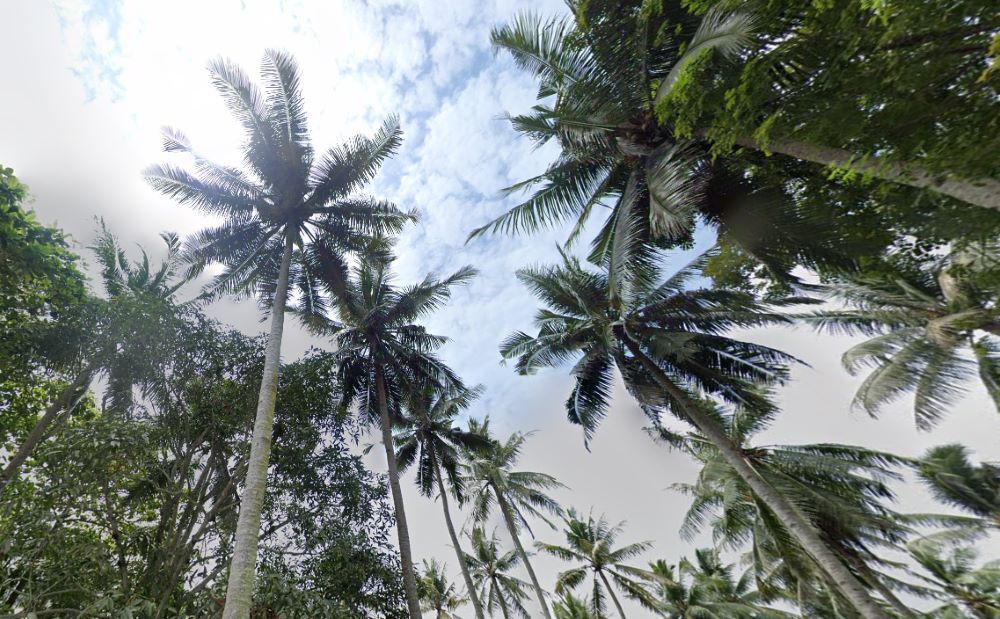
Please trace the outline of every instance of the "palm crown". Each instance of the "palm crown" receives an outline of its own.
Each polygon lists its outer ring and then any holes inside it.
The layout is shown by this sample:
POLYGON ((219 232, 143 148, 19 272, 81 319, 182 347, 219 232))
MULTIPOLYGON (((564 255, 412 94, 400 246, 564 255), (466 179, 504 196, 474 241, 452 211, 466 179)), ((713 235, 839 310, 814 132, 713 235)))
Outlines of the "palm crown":
POLYGON ((115 332, 102 334, 102 364, 107 373, 108 383, 102 405, 123 415, 133 406, 133 386, 137 384, 148 394, 159 373, 157 368, 150 367, 149 360, 159 358, 154 351, 177 344, 182 305, 177 301, 176 293, 193 278, 181 273, 180 240, 176 234, 166 233, 161 235, 167 253, 158 267, 154 268, 145 249, 140 247, 141 258, 137 261, 130 260, 114 235, 101 221, 98 236, 92 248, 100 267, 101 281, 109 300, 105 307, 107 328, 115 332))
POLYGON ((262 92, 240 68, 225 60, 217 60, 209 65, 214 84, 245 131, 242 169, 216 164, 198 155, 185 135, 171 128, 164 131, 164 150, 191 156, 194 164, 193 172, 170 164, 152 166, 145 175, 154 188, 209 215, 223 218, 222 224, 202 230, 187 243, 187 254, 194 272, 214 262, 224 267, 212 286, 218 292, 257 295, 268 306, 274 294, 286 244, 299 249, 292 263, 290 277, 304 293, 317 292, 306 274, 308 265, 317 261, 318 245, 327 251, 366 250, 366 236, 395 233, 412 217, 389 203, 357 194, 375 176, 385 159, 395 152, 402 140, 397 118, 389 118, 372 138, 356 137, 317 157, 310 141, 297 67, 291 55, 271 49, 265 53, 261 68, 262 92))
POLYGON ((644 580, 655 580, 655 575, 648 571, 624 564, 651 548, 650 542, 634 543, 619 547, 615 545, 625 523, 611 525, 602 517, 595 519, 591 513, 585 520, 572 508, 565 520, 565 546, 538 542, 539 549, 563 560, 580 564, 559 574, 556 583, 556 594, 562 594, 578 587, 591 572, 594 579, 590 600, 592 611, 600 617, 605 611, 606 597, 610 596, 620 616, 624 617, 624 612, 612 588, 612 584, 649 609, 656 609, 656 603, 650 591, 646 589, 644 580))
MULTIPOLYGON (((614 367, 621 372, 629 389, 649 411, 665 405, 683 417, 677 398, 658 388, 640 363, 637 351, 654 361, 682 393, 696 389, 730 402, 762 410, 772 410, 771 404, 761 395, 758 385, 784 381, 789 356, 771 348, 728 338, 722 334, 732 328, 788 323, 788 319, 743 292, 713 289, 686 289, 686 284, 704 265, 705 255, 662 282, 656 256, 644 247, 631 256, 615 242, 610 253, 607 273, 588 269, 578 260, 565 255, 562 265, 521 270, 517 275, 547 306, 536 314, 537 334, 533 336, 517 331, 500 345, 503 357, 516 360, 516 369, 524 374, 579 358, 572 369, 577 384, 565 404, 570 421, 582 426, 588 440, 608 410, 614 367)), ((620 229, 618 234, 626 240, 635 239, 620 229)))
POLYGON ((963 445, 957 444, 936 446, 914 463, 918 474, 938 500, 972 513, 981 518, 992 526, 1000 528, 1000 466, 994 463, 984 462, 978 465, 973 464, 969 458, 969 451, 963 445))
POLYGON ((527 618, 531 616, 524 606, 524 601, 528 596, 526 590, 530 584, 509 574, 520 565, 520 558, 515 550, 502 552, 495 534, 489 537, 481 527, 474 527, 470 536, 472 552, 464 555, 474 579, 478 584, 479 596, 489 613, 499 612, 506 619, 514 615, 527 618))
MULTIPOLYGON (((536 518, 550 524, 546 514, 562 514, 562 508, 547 492, 565 487, 553 477, 544 473, 521 471, 515 469, 527 436, 522 433, 513 433, 505 442, 493 441, 489 448, 470 453, 464 467, 464 480, 474 487, 472 516, 475 521, 481 522, 487 519, 497 501, 501 500, 509 507, 516 525, 531 531, 529 518, 536 518)), ((488 419, 473 427, 475 431, 489 435, 488 419)))
POLYGON ((468 266, 443 279, 429 275, 418 284, 403 287, 395 286, 390 269, 392 258, 384 257, 373 260, 362 260, 349 270, 342 262, 323 261, 317 273, 317 283, 331 292, 336 319, 317 312, 317 305, 302 304, 297 310, 313 331, 333 337, 338 346, 339 368, 343 402, 347 405, 359 402, 361 411, 374 420, 378 416, 375 400, 375 375, 380 374, 385 386, 387 404, 396 421, 401 421, 404 401, 410 390, 422 385, 462 391, 462 380, 436 356, 435 351, 447 341, 446 337, 428 333, 426 328, 416 323, 443 305, 450 298, 452 286, 466 284, 477 272, 468 266))
POLYGON ((506 192, 532 191, 530 197, 473 234, 489 231, 527 232, 576 220, 569 240, 575 239, 596 211, 609 214, 593 245, 592 259, 600 257, 607 248, 618 213, 637 208, 647 217, 651 239, 677 242, 689 237, 699 216, 781 278, 797 263, 849 266, 849 261, 831 249, 843 245, 817 242, 819 238, 834 239, 835 229, 819 215, 802 211, 788 192, 740 173, 723 159, 717 160, 695 140, 676 140, 673 128, 658 121, 655 106, 668 95, 688 64, 717 56, 732 57, 750 43, 754 20, 744 13, 716 8, 700 19, 672 3, 657 10, 642 2, 569 2, 576 19, 546 19, 526 13, 492 33, 493 45, 510 53, 516 63, 539 80, 538 102, 531 113, 510 118, 515 129, 540 145, 554 140, 561 151, 545 172, 509 187, 506 192))
POLYGON ((817 312, 803 317, 818 328, 833 332, 868 336, 867 340, 849 349, 843 356, 843 364, 854 374, 866 367, 872 368, 855 396, 854 405, 874 415, 885 404, 908 392, 914 392, 914 413, 918 428, 929 429, 944 415, 949 405, 963 392, 962 383, 977 374, 1000 411, 1000 310, 997 306, 995 292, 974 287, 946 267, 934 273, 925 271, 912 274, 849 279, 830 284, 824 289, 831 297, 849 305, 846 309, 817 312), (968 352, 973 352, 974 361, 966 357, 968 352))
POLYGON ((451 612, 464 604, 466 600, 458 594, 454 584, 449 582, 443 566, 439 565, 434 559, 429 562, 425 560, 423 564, 423 569, 418 579, 418 589, 421 601, 421 610, 434 612, 436 619, 450 619, 455 616, 451 612))
POLYGON ((463 430, 453 425, 459 412, 477 398, 482 391, 480 387, 449 392, 417 387, 406 398, 406 412, 399 421, 394 439, 397 451, 396 455, 401 471, 417 464, 416 483, 422 494, 432 497, 438 477, 438 472, 442 470, 454 495, 460 500, 464 500, 462 489, 463 483, 459 471, 464 451, 475 451, 489 446, 489 440, 479 433, 463 430))

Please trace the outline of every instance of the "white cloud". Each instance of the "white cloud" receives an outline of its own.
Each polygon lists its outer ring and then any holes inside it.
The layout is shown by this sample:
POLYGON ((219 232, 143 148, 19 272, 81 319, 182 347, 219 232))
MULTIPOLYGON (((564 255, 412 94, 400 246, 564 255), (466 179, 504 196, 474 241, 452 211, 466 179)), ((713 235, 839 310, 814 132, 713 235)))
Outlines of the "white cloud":
MULTIPOLYGON (((553 473, 574 488, 559 495, 567 504, 607 511, 611 520, 629 519, 629 540, 654 539, 658 555, 673 559, 686 547, 675 535, 687 499, 662 490, 673 482, 689 480, 695 471, 687 459, 651 444, 641 432, 642 416, 620 388, 610 418, 586 454, 579 430, 566 424, 562 406, 571 384, 564 370, 523 379, 498 363, 497 343, 513 329, 529 329, 536 302, 511 276, 518 267, 554 259, 559 230, 528 238, 490 237, 465 244, 467 233, 514 204, 497 193, 502 187, 541 171, 554 154, 516 137, 499 115, 526 110, 533 102, 536 87, 503 56, 493 57, 488 38, 491 27, 523 9, 565 10, 556 0, 540 5, 529 0, 397 1, 297 0, 246 3, 236 0, 113 3, 58 0, 55 8, 28 0, 0 4, 0 23, 20 24, 0 41, 0 51, 9 59, 5 83, 16 85, 0 102, 0 127, 6 160, 31 185, 42 220, 56 220, 85 245, 93 236, 92 215, 102 215, 124 240, 154 246, 160 229, 192 232, 204 220, 151 191, 140 178, 140 169, 163 158, 159 150, 159 126, 170 125, 184 130, 205 155, 237 161, 240 132, 212 88, 204 65, 222 53, 255 74, 264 47, 285 47, 298 57, 315 145, 324 149, 355 133, 371 133, 388 113, 400 112, 406 137, 399 156, 388 164, 372 191, 420 211, 424 219, 400 239, 398 269, 402 282, 472 263, 482 274, 427 324, 431 330, 454 337, 443 355, 470 383, 485 382, 489 391, 475 414, 491 414, 500 430, 539 429, 525 454, 525 466, 553 473)), ((781 393, 788 412, 768 435, 769 440, 854 441, 915 455, 935 441, 958 440, 971 444, 984 457, 997 458, 996 424, 981 393, 963 403, 934 435, 915 434, 901 406, 878 422, 848 416, 847 405, 857 381, 840 372, 835 359, 844 341, 780 331, 759 335, 815 363, 816 370, 798 369, 794 385, 781 393)), ((416 541, 417 555, 435 554, 454 565, 437 506, 411 492, 408 507, 423 533, 416 541)), ((215 313, 246 330, 261 330, 253 304, 216 304, 215 313)), ((293 357, 313 343, 303 331, 290 326, 284 354, 293 357)), ((543 581, 552 583, 559 564, 541 560, 543 581)), ((908 491, 906 499, 921 505, 918 492, 908 491)))

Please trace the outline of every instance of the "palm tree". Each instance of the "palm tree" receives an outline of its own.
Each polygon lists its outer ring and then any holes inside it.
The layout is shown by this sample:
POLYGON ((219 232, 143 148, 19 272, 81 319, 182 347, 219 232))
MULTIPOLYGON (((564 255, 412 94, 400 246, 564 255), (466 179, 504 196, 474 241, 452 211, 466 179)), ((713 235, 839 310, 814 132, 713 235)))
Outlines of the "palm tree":
MULTIPOLYGON (((752 436, 768 428, 769 415, 738 409, 732 414, 717 416, 752 467, 799 512, 806 516, 825 544, 868 587, 876 591, 904 617, 916 617, 892 592, 897 588, 915 593, 916 587, 883 574, 881 568, 900 567, 883 558, 889 551, 900 550, 912 531, 905 518, 885 505, 895 499, 889 483, 903 480, 898 470, 908 463, 905 459, 885 453, 848 445, 825 444, 752 446, 752 436)), ((750 540, 750 556, 763 591, 808 591, 808 581, 823 582, 823 571, 791 535, 785 523, 757 495, 712 443, 699 434, 681 437, 660 426, 661 437, 691 454, 703 466, 695 483, 673 485, 694 498, 681 530, 684 538, 692 540, 705 522, 709 520, 716 541, 735 548, 750 540)))
POLYGON ((1000 466, 986 462, 976 465, 970 462, 968 449, 959 443, 933 447, 921 458, 914 463, 917 473, 938 500, 974 514, 993 527, 1000 527, 1000 466))
POLYGON ((455 585, 448 582, 444 567, 439 565, 435 560, 423 560, 423 569, 418 581, 418 587, 421 604, 421 610, 425 612, 435 612, 435 619, 457 619, 453 611, 465 603, 466 599, 456 594, 455 585))
POLYGON ((751 573, 747 572, 737 580, 733 574, 734 566, 722 564, 715 549, 697 549, 694 563, 684 557, 675 568, 662 560, 651 563, 651 571, 660 578, 656 588, 658 612, 672 619, 698 619, 704 617, 716 619, 768 618, 791 617, 788 613, 760 605, 760 594, 753 590, 751 573))
POLYGON ((284 316, 290 280, 307 294, 315 292, 308 279, 306 265, 319 259, 318 250, 337 256, 346 251, 365 249, 364 237, 374 234, 390 234, 399 230, 412 216, 399 212, 393 205, 357 194, 401 143, 401 134, 396 117, 390 117, 372 139, 358 137, 317 157, 310 142, 297 65, 288 53, 270 50, 264 54, 261 70, 263 90, 257 87, 243 71, 225 59, 214 60, 209 67, 214 84, 245 131, 242 169, 217 164, 198 156, 183 133, 165 129, 164 149, 193 158, 194 172, 172 165, 157 165, 146 170, 146 178, 157 191, 223 220, 220 225, 202 230, 186 246, 193 273, 214 262, 225 267, 211 285, 214 292, 256 296, 271 319, 266 356, 255 420, 245 487, 241 503, 224 610, 225 619, 246 617, 250 608, 262 508, 265 496, 284 316))
POLYGON ((417 389, 408 397, 407 414, 401 421, 394 439, 397 446, 396 455, 399 470, 403 471, 417 463, 416 485, 424 496, 431 497, 436 490, 440 498, 447 527, 475 614, 479 619, 483 619, 483 610, 463 551, 451 517, 445 480, 445 474, 453 495, 460 502, 464 501, 459 470, 462 451, 474 451, 488 446, 488 439, 477 433, 464 431, 453 426, 457 413, 481 395, 481 388, 460 391, 456 393, 442 392, 435 395, 432 389, 417 389))
MULTIPOLYGON (((492 32, 493 45, 510 53, 515 63, 539 80, 538 102, 529 114, 512 117, 513 128, 537 143, 557 142, 561 153, 545 172, 514 185, 507 191, 534 190, 528 199, 477 231, 528 231, 576 219, 571 238, 575 238, 598 206, 610 206, 608 222, 621 210, 640 204, 656 236, 687 236, 697 213, 770 268, 785 270, 799 260, 807 263, 842 262, 844 254, 832 250, 814 235, 822 231, 827 243, 844 241, 830 221, 816 221, 817 213, 802 212, 788 189, 761 185, 736 162, 712 156, 708 136, 696 128, 661 122, 661 113, 676 85, 691 76, 686 67, 736 58, 753 43, 754 16, 723 2, 700 18, 676 2, 660 3, 658 10, 641 1, 606 0, 572 3, 573 18, 546 19, 526 13, 492 32)), ((870 161, 842 150, 773 137, 765 146, 750 136, 733 136, 740 146, 828 166, 843 167, 889 181, 925 188, 982 206, 1000 208, 1000 183, 993 179, 942 181, 917 166, 870 161)), ((609 230, 606 224, 595 249, 599 252, 609 230)))
POLYGON ((605 595, 610 597, 620 617, 624 619, 625 613, 615 592, 612 582, 629 597, 638 601, 645 607, 652 610, 656 608, 655 598, 637 578, 645 580, 655 580, 655 576, 648 571, 623 564, 650 549, 651 542, 639 542, 616 548, 615 544, 624 526, 624 522, 612 526, 602 517, 596 520, 591 513, 584 521, 575 510, 571 509, 565 519, 565 530, 566 546, 542 543, 536 543, 539 549, 563 560, 580 564, 559 574, 556 583, 556 594, 563 594, 578 587, 586 578, 589 572, 594 576, 590 602, 592 612, 598 616, 603 616, 605 609, 605 595))
MULTIPOLYGON (((194 279, 193 275, 182 273, 181 252, 181 241, 175 233, 163 233, 159 235, 165 244, 166 255, 157 269, 153 270, 147 252, 140 246, 141 260, 134 262, 130 261, 117 239, 100 219, 100 231, 92 248, 101 269, 101 280, 107 296, 112 300, 126 300, 130 303, 142 303, 148 309, 140 320, 145 329, 136 329, 136 337, 130 338, 132 345, 145 345, 143 351, 130 355, 116 355, 109 360, 107 370, 108 384, 102 403, 105 409, 121 414, 126 414, 133 405, 133 385, 136 381, 136 361, 141 358, 155 358, 154 351, 166 343, 140 334, 149 333, 149 325, 171 318, 170 314, 179 314, 188 303, 179 303, 176 295, 180 289, 194 279)), ((198 303, 196 298, 190 305, 198 303)))
POLYGON ((753 410, 772 411, 774 406, 760 392, 760 386, 783 382, 790 357, 774 349, 725 337, 727 329, 788 323, 788 319, 744 292, 724 290, 685 290, 686 282, 701 269, 705 256, 664 281, 658 268, 659 256, 645 241, 647 223, 638 208, 618 215, 602 273, 584 267, 578 260, 564 255, 562 265, 521 270, 517 276, 548 306, 536 313, 537 334, 514 333, 500 346, 504 359, 516 359, 516 369, 524 375, 580 357, 572 371, 577 383, 566 403, 569 419, 583 426, 586 438, 592 434, 608 410, 614 370, 617 366, 629 389, 646 411, 655 416, 664 409, 697 428, 753 491, 756 497, 771 509, 863 617, 880 619, 886 616, 859 581, 826 544, 804 514, 777 491, 755 469, 715 417, 715 407, 705 401, 705 395, 753 410))
POLYGON ((518 567, 521 558, 515 549, 501 554, 495 533, 488 540, 482 527, 474 527, 471 533, 470 539, 473 553, 464 555, 472 577, 477 584, 479 598, 485 601, 485 608, 492 615, 499 610, 503 619, 510 619, 511 615, 529 618, 530 614, 522 603, 529 596, 525 590, 530 584, 509 574, 518 567))
POLYGON ((146 251, 140 247, 141 261, 131 262, 114 236, 101 221, 97 240, 92 247, 101 270, 101 279, 106 299, 97 300, 85 307, 80 316, 70 317, 73 324, 66 329, 80 336, 78 357, 83 366, 42 415, 5 465, 0 476, 0 492, 17 477, 21 467, 39 444, 69 417, 86 395, 93 380, 102 373, 108 378, 102 404, 110 412, 125 416, 133 404, 133 387, 138 384, 148 391, 157 373, 150 363, 165 357, 159 351, 171 346, 176 335, 181 307, 175 293, 192 279, 179 273, 179 239, 174 233, 161 234, 167 254, 156 270, 152 268, 146 251))
POLYGON ((881 406, 908 392, 913 392, 915 420, 918 427, 928 429, 936 423, 962 392, 962 383, 977 374, 1000 411, 1000 307, 996 302, 996 291, 975 289, 952 268, 942 267, 936 273, 924 272, 847 279, 825 286, 825 292, 832 298, 846 303, 848 308, 817 312, 802 317, 819 329, 871 338, 847 350, 843 357, 844 366, 853 374, 865 367, 874 368, 859 388, 854 400, 855 406, 874 415, 881 406), (971 352, 975 362, 965 358, 971 352))
MULTIPOLYGON (((545 595, 519 537, 522 526, 533 536, 528 516, 536 517, 553 526, 545 517, 545 513, 561 515, 562 511, 558 504, 547 492, 566 487, 551 476, 543 473, 514 470, 527 435, 515 432, 504 442, 493 440, 489 448, 470 454, 464 470, 464 479, 473 486, 473 518, 477 523, 486 521, 496 504, 517 552, 527 571, 543 614, 547 619, 551 617, 545 595)), ((470 430, 489 436, 489 418, 475 424, 470 423, 470 430)))
POLYGON ((940 599, 953 600, 932 611, 930 616, 946 618, 968 616, 961 611, 963 607, 974 617, 985 619, 995 619, 1000 616, 1000 561, 993 561, 976 568, 974 564, 977 554, 974 549, 966 548, 947 549, 935 541, 926 538, 916 540, 909 545, 910 555, 927 575, 917 574, 921 579, 941 591, 940 599))
MULTIPOLYGON (((428 333, 416 321, 436 310, 450 298, 452 287, 467 283, 476 273, 468 266, 442 280, 429 275, 420 283, 404 287, 395 286, 390 272, 391 256, 384 256, 380 259, 362 260, 349 272, 344 262, 324 258, 313 271, 317 283, 331 292, 338 319, 334 320, 321 312, 322 306, 305 304, 297 310, 314 332, 333 338, 336 345, 343 406, 348 408, 356 404, 362 413, 364 423, 379 426, 387 460, 389 483, 393 501, 405 589, 411 618, 419 619, 420 613, 408 529, 399 481, 399 466, 394 448, 392 428, 403 420, 402 408, 404 395, 418 388, 432 388, 447 392, 461 393, 464 389, 461 380, 434 353, 448 338, 428 333)), ((441 452, 435 452, 435 459, 421 464, 444 463, 441 452)))

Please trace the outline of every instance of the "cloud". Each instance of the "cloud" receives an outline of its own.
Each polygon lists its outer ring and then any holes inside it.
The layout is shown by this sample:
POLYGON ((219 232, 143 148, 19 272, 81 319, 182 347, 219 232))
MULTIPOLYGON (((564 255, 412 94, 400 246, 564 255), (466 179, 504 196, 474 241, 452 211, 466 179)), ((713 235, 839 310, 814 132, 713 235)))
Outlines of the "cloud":
MULTIPOLYGON (((398 156, 387 164, 371 191, 421 213, 422 219, 399 239, 398 280, 411 283, 430 271, 445 273, 472 263, 482 274, 427 323, 430 330, 453 337, 442 354, 470 383, 485 383, 488 392, 472 414, 490 414, 499 430, 538 429, 524 455, 524 467, 553 473, 573 488, 558 495, 567 505, 607 512, 610 520, 628 519, 627 539, 656 541, 656 556, 675 560, 689 549, 675 534, 688 500, 664 489, 672 483, 691 480, 695 472, 690 460, 650 443, 641 431, 643 416, 618 384, 612 413, 586 453, 579 429, 566 423, 562 405, 572 384, 565 369, 523 379, 499 363, 498 342, 511 331, 530 328, 536 302, 512 275, 517 268, 553 260, 565 230, 546 231, 530 238, 486 237, 466 243, 467 232, 507 210, 518 197, 501 197, 499 189, 543 170, 554 154, 517 137, 500 115, 524 111, 534 102, 535 85, 503 55, 494 56, 489 44, 490 28, 521 10, 565 11, 562 2, 518 0, 406 1, 291 0, 269 3, 234 0, 154 2, 57 0, 55 6, 27 1, 0 4, 0 22, 19 24, 0 40, 7 63, 5 83, 14 85, 0 102, 0 135, 4 135, 4 158, 31 187, 41 220, 60 223, 84 246, 94 237, 93 215, 101 215, 127 244, 135 240, 158 252, 156 234, 165 228, 188 234, 202 225, 205 219, 153 192, 141 179, 140 170, 162 159, 158 128, 167 124, 184 130, 202 153, 221 161, 239 162, 240 131, 209 83, 207 60, 225 54, 255 75, 264 47, 280 47, 294 52, 301 66, 307 110, 316 147, 323 150, 356 133, 371 133, 388 113, 400 112, 406 138, 398 156)), ((981 392, 963 402, 933 436, 915 433, 902 405, 878 421, 849 416, 847 404, 859 381, 840 371, 836 358, 846 341, 803 332, 771 331, 753 336, 797 354, 815 366, 796 370, 795 383, 781 394, 786 413, 766 436, 773 441, 850 441, 915 455, 936 441, 959 440, 971 444, 983 458, 998 458, 995 421, 981 392)), ((410 492, 407 507, 422 534, 416 540, 418 556, 436 555, 454 564, 437 505, 410 492)), ((215 315, 247 331, 260 332, 259 313, 252 302, 214 304, 215 315)), ((283 355, 292 359, 316 342, 289 321, 283 355)), ((560 564, 540 559, 542 581, 551 585, 560 564)), ((924 495, 908 489, 903 500, 928 510, 924 495)), ((557 534, 541 529, 540 537, 551 542, 557 534)), ((701 234, 702 248, 711 235, 701 234)))

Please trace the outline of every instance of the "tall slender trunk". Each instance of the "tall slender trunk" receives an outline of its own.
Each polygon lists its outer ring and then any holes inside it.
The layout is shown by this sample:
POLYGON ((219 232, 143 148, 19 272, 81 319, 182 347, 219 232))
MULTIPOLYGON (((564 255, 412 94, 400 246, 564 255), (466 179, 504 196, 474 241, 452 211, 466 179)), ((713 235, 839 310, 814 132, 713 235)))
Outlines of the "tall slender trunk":
POLYGON ((944 175, 934 173, 917 164, 880 161, 879 158, 861 159, 856 154, 846 150, 789 139, 771 139, 764 145, 746 135, 736 139, 736 143, 747 148, 785 155, 798 159, 833 167, 840 167, 853 172, 896 183, 929 190, 946 195, 970 204, 987 208, 1000 209, 1000 181, 992 178, 948 178, 944 175))
POLYGON ((248 619, 251 608, 262 511, 264 501, 271 448, 274 416, 280 365, 280 353, 290 265, 293 247, 292 237, 285 238, 285 246, 271 309, 271 321, 253 431, 244 492, 240 502, 233 555, 231 560, 223 615, 223 619, 248 619))
POLYGON ((10 459, 0 474, 0 494, 1 496, 6 486, 18 476, 21 467, 47 435, 50 429, 66 420, 72 411, 79 403, 86 393, 97 365, 93 362, 88 365, 77 375, 72 383, 64 388, 57 399, 49 406, 10 459))
POLYGON ((701 410, 683 390, 679 389, 628 335, 624 334, 622 338, 626 346, 668 394, 681 405, 686 416, 719 451, 725 460, 763 503, 779 518, 790 533, 823 571, 829 576, 838 590, 865 619, 888 619, 887 615, 871 597, 860 581, 825 543, 805 516, 760 476, 717 422, 701 410))
POLYGON ((476 617, 480 619, 484 619, 482 607, 469 571, 468 566, 452 521, 445 487, 440 466, 432 446, 430 457, 433 460, 445 519, 449 534, 458 559, 459 566, 466 584, 476 617))
POLYGON ((420 608, 408 529, 399 479, 399 473, 393 445, 392 426, 387 404, 384 378, 380 368, 375 369, 375 378, 383 444, 386 452, 389 482, 394 508, 404 586, 410 619, 420 619, 422 615, 420 608))
POLYGON ((494 487, 494 491, 497 497, 498 503, 506 525, 511 536, 516 549, 527 570, 532 584, 536 592, 537 598, 546 619, 551 619, 551 617, 545 596, 544 591, 541 587, 527 554, 524 549, 519 539, 518 530, 509 506, 502 493, 494 487))
POLYGON ((626 615, 612 587, 603 571, 598 571, 598 574, 609 594, 621 619, 625 619, 626 615))

